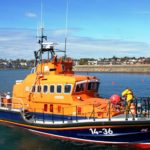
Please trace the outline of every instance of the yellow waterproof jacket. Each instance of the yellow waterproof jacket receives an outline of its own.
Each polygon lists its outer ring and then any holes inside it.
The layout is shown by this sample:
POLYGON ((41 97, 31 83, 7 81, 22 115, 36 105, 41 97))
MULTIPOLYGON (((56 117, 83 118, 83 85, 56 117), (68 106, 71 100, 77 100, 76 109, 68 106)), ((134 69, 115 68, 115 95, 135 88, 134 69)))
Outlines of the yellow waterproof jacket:
POLYGON ((126 98, 127 101, 129 101, 133 100, 134 96, 133 97, 133 92, 129 89, 127 89, 122 92, 122 96, 126 98))

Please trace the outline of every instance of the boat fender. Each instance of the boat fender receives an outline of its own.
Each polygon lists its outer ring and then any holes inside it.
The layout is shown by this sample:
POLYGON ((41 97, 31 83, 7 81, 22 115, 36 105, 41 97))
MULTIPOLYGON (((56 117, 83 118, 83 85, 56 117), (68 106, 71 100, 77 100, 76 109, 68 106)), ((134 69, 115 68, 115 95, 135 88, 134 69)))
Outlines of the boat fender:
POLYGON ((115 105, 121 101, 121 99, 119 95, 115 94, 110 97, 110 102, 114 105, 115 105))

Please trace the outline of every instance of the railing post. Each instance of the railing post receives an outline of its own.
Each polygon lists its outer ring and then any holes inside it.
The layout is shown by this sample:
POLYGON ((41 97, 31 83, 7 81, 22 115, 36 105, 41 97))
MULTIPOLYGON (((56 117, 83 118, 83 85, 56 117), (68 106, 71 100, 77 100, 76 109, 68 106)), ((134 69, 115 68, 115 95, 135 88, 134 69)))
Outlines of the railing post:
POLYGON ((64 108, 63 106, 62 110, 63 116, 62 114, 63 124, 64 122, 64 108))
POLYGON ((148 108, 148 119, 150 115, 150 106, 149 99, 147 97, 148 106, 147 110, 148 108))
POLYGON ((45 123, 45 119, 44 110, 43 108, 43 123, 45 123))
POLYGON ((125 112, 126 116, 126 119, 125 117, 126 122, 128 120, 129 112, 128 108, 126 107, 128 107, 127 104, 128 106, 127 101, 125 101, 125 110, 126 114, 125 112))
POLYGON ((78 122, 78 116, 77 105, 76 108, 76 122, 78 122))
POLYGON ((93 103, 93 120, 95 123, 95 105, 93 103))
POLYGON ((139 99, 135 98, 136 108, 136 117, 138 117, 138 112, 137 114, 138 111, 138 107, 137 109, 138 105, 138 100, 139 99))
POLYGON ((108 109, 109 113, 108 111, 108 116, 109 122, 111 120, 110 113, 110 101, 109 99, 108 105, 109 107, 108 109))
POLYGON ((34 107, 34 113, 33 114, 34 118, 34 122, 36 122, 36 109, 34 107))
POLYGON ((2 98, 0 94, 0 108, 2 105, 2 98))
POLYGON ((71 122, 73 122, 73 115, 71 113, 71 122))
POLYGON ((141 98, 141 108, 139 109, 141 109, 140 113, 140 117, 144 117, 142 116, 143 112, 143 98, 141 98))
POLYGON ((52 110, 52 121, 54 124, 54 115, 53 117, 54 114, 52 110))

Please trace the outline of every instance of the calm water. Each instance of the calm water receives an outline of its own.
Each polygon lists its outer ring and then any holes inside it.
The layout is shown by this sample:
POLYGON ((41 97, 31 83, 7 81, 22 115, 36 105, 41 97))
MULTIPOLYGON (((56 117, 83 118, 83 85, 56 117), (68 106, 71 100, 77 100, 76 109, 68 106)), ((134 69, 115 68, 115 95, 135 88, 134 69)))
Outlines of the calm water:
MULTIPOLYGON (((9 127, 2 125, 0 125, 0 150, 69 150, 122 150, 128 150, 132 148, 111 146, 101 145, 93 145, 77 143, 59 140, 50 139, 50 138, 37 135, 34 134, 28 131, 14 127, 9 127)), ((101 79, 101 82, 99 92, 101 96, 106 97, 110 97, 113 93, 120 94, 126 87, 130 87, 134 90, 135 96, 150 96, 150 75, 142 74, 129 74, 117 73, 119 74, 111 73, 89 73, 88 75, 96 76, 101 79)), ((26 75, 30 72, 29 70, 25 70, 13 71, 5 70, 7 71, 0 71, 0 91, 3 92, 11 91, 15 80, 19 80, 24 79, 26 75)), ((85 74, 87 73, 83 73, 81 74, 85 74)), ((77 73, 80 74, 82 73, 77 73)))

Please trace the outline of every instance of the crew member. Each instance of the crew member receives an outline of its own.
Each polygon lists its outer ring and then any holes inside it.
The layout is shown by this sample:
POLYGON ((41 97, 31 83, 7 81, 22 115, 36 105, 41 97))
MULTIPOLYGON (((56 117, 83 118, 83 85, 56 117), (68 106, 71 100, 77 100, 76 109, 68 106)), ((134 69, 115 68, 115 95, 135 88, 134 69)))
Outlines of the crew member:
POLYGON ((11 105, 11 101, 10 92, 7 92, 6 97, 6 107, 10 107, 11 105))
POLYGON ((122 93, 122 97, 125 98, 126 102, 126 114, 129 114, 131 103, 133 103, 133 101, 134 97, 133 92, 130 88, 126 88, 122 93))

